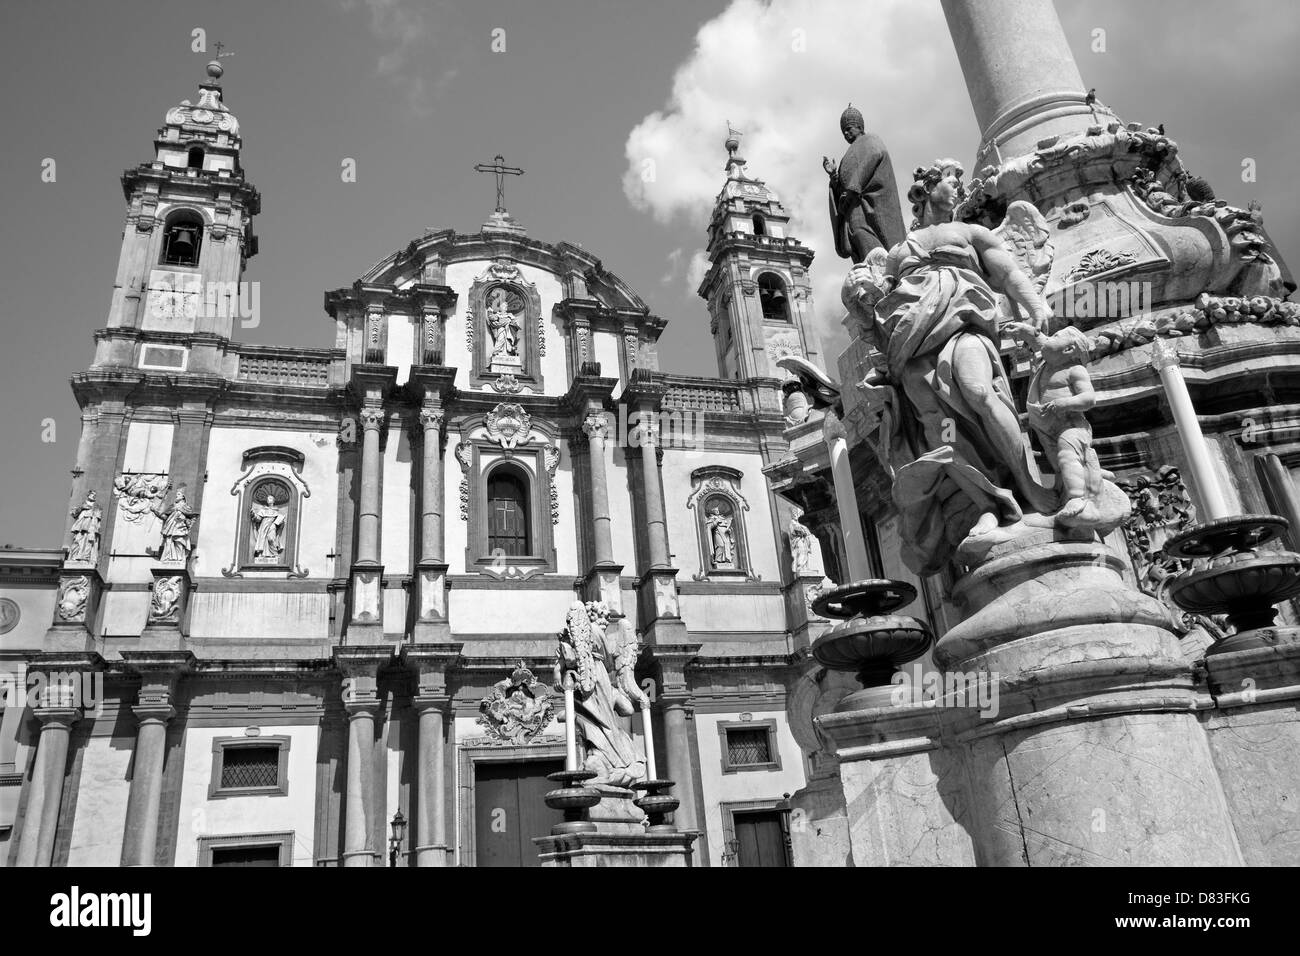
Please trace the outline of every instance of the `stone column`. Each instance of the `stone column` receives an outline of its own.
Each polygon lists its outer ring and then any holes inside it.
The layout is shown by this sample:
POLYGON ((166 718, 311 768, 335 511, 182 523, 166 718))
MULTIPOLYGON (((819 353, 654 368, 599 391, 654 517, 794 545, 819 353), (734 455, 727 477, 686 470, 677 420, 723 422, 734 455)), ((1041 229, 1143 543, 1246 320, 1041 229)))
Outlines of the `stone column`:
POLYGON ((374 716, 379 703, 374 700, 345 702, 344 707, 348 715, 348 745, 345 808, 345 835, 343 861, 344 867, 368 867, 374 865, 377 855, 370 836, 373 805, 373 774, 374 716))
POLYGON ((444 539, 443 516, 444 502, 442 438, 442 429, 445 416, 441 408, 426 406, 419 412, 419 420, 422 430, 422 535, 421 561, 441 562, 443 558, 444 539))
POLYGON ((839 417, 829 409, 823 422, 823 433, 829 456, 847 566, 844 570, 849 581, 868 579, 875 577, 869 558, 861 522, 861 517, 857 509, 857 493, 850 465, 845 431, 839 417))
POLYGON ((442 429, 445 416, 442 407, 426 404, 418 415, 421 428, 422 467, 421 507, 422 511, 421 552, 415 583, 417 615, 415 639, 417 643, 445 641, 450 635, 446 604, 446 565, 444 550, 444 466, 442 429))
POLYGON ((669 567, 669 554, 665 507, 660 479, 659 458, 659 432, 653 420, 656 411, 651 407, 645 404, 640 410, 641 417, 639 439, 650 562, 650 569, 669 567))
MULTIPOLYGON (((695 798, 695 777, 691 755, 692 750, 688 722, 693 702, 686 679, 685 668, 698 654, 701 645, 692 645, 660 646, 653 648, 653 656, 659 667, 660 684, 658 698, 663 721, 667 778, 675 782, 673 793, 680 801, 680 807, 674 812, 674 822, 680 831, 701 830, 695 798)), ((705 845, 701 844, 702 853, 707 851, 705 845)))
POLYGON ((1226 500, 1185 381, 1182 375, 1177 352, 1158 338, 1152 342, 1152 364, 1159 374, 1185 453, 1193 492, 1201 505, 1203 520, 1208 521, 1226 517, 1235 513, 1226 500))
POLYGON ((142 681, 134 712, 138 722, 137 738, 132 765, 132 775, 126 813, 121 859, 121 866, 154 866, 162 783, 166 753, 167 724, 175 713, 174 704, 176 686, 180 678, 193 667, 194 657, 190 652, 174 653, 143 651, 125 651, 121 654, 130 668, 140 673, 142 681))
MULTIPOLYGON (((981 133, 982 144, 976 170, 986 161, 998 161, 997 153, 1007 158, 1031 152, 1038 141, 1052 135, 1084 131, 1090 124, 1098 122, 1085 99, 1086 90, 1051 0, 941 0, 981 133)), ((1103 108, 1106 119, 1114 118, 1103 108)))
POLYGON ((380 432, 385 418, 382 406, 368 404, 361 409, 359 416, 363 433, 361 472, 361 484, 357 554, 356 563, 360 565, 379 565, 379 528, 381 495, 380 472, 380 432))
POLYGON ((41 725, 25 819, 18 850, 17 865, 21 867, 47 867, 51 865, 67 762, 71 726, 80 716, 79 708, 61 705, 57 702, 35 707, 34 712, 41 725))
POLYGON ((381 498, 380 455, 380 431, 386 418, 382 405, 368 400, 359 414, 362 427, 361 484, 356 558, 351 570, 351 617, 348 627, 348 642, 376 644, 383 641, 383 569, 379 557, 379 541, 381 498))
POLYGON ((417 746, 417 809, 415 815, 413 841, 416 865, 422 867, 444 867, 450 865, 452 852, 447 836, 446 765, 446 718, 451 699, 448 689, 447 674, 459 657, 463 645, 455 643, 407 645, 403 651, 403 660, 416 671, 417 689, 413 702, 419 714, 417 746))
POLYGON ((415 705, 419 713, 418 738, 418 814, 416 833, 416 865, 422 867, 444 867, 448 865, 449 847, 446 834, 445 767, 445 738, 444 715, 448 702, 447 698, 427 697, 416 697, 415 705))
POLYGON ((614 562, 605 454, 609 425, 607 416, 598 408, 588 408, 582 427, 588 439, 588 463, 590 478, 590 496, 595 560, 585 579, 586 600, 603 600, 614 613, 622 613, 620 575, 622 568, 614 562))

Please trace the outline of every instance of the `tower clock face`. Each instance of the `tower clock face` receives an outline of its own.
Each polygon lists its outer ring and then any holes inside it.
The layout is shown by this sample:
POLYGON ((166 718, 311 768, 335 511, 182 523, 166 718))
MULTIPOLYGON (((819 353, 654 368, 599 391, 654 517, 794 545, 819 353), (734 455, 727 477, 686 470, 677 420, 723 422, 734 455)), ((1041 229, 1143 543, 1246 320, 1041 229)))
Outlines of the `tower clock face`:
POLYGON ((182 293, 174 291, 154 291, 150 296, 150 311, 156 318, 175 318, 184 314, 184 297, 182 293))

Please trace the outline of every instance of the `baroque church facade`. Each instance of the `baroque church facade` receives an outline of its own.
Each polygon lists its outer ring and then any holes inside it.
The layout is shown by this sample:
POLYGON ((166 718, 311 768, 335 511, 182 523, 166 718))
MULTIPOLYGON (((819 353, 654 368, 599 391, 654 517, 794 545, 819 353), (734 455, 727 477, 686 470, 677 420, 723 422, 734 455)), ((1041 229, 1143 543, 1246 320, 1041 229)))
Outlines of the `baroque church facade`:
MULTIPOLYGON (((425 866, 530 864, 557 814, 541 801, 564 757, 563 698, 552 677, 557 634, 573 601, 600 601, 633 625, 641 648, 636 677, 649 698, 659 775, 676 781, 677 826, 698 831, 697 865, 785 865, 789 860, 789 795, 805 786, 811 741, 795 739, 786 704, 820 627, 806 596, 840 560, 832 521, 814 537, 791 502, 774 494, 763 470, 788 458, 785 375, 775 361, 791 353, 825 365, 814 327, 809 250, 791 235, 779 197, 747 171, 734 134, 707 238, 711 265, 699 292, 707 302, 720 375, 702 379, 659 370, 655 345, 667 322, 584 248, 534 239, 500 206, 478 233, 431 232, 324 297, 334 341, 314 349, 249 345, 236 340, 260 199, 241 166, 241 134, 213 62, 197 98, 168 111, 151 160, 123 174, 127 216, 112 301, 89 366, 72 380, 83 421, 63 547, 0 551, 0 651, 8 675, 0 741, 0 859, 7 865, 387 865, 425 866)), ((627 726, 644 749, 640 719, 627 726)))

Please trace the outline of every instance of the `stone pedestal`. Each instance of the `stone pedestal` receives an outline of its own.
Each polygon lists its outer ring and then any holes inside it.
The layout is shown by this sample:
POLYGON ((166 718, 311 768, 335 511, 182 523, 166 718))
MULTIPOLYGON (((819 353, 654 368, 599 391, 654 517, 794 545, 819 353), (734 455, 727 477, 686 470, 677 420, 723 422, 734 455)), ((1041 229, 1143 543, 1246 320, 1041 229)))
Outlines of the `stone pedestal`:
POLYGON ((60 571, 54 618, 45 638, 45 649, 52 652, 72 652, 90 650, 94 645, 93 630, 104 582, 95 567, 87 565, 65 564, 60 571))
POLYGON ((141 634, 138 649, 146 651, 171 651, 184 649, 188 629, 190 596, 192 589, 192 580, 187 569, 178 565, 159 565, 151 568, 152 582, 149 608, 146 625, 141 634))
POLYGON ((963 676, 962 688, 983 680, 991 694, 985 709, 975 710, 969 691, 944 702, 943 738, 959 746, 965 761, 970 803, 969 826, 980 865, 1233 865, 1242 862, 1225 799, 1197 713, 1211 704, 1182 658, 1164 606, 1130 587, 1120 576, 1121 562, 1100 542, 1056 539, 1050 529, 1022 533, 990 548, 954 590, 965 618, 938 643, 933 658, 946 675, 963 676))
POLYGON ((347 642, 352 645, 382 643, 384 639, 383 628, 383 566, 376 564, 355 564, 351 572, 351 613, 347 630, 347 642))
POLYGON ((604 602, 613 614, 622 614, 621 579, 622 566, 613 563, 599 562, 583 577, 580 589, 584 601, 597 601, 604 602))
POLYGON ((942 673, 942 692, 920 698, 900 686, 896 704, 824 715, 816 721, 837 756, 853 862, 858 865, 1234 865, 1243 862, 1229 808, 1198 712, 1213 705, 1182 658, 1163 605, 1129 587, 1119 575, 1120 561, 1097 541, 1054 540, 1051 530, 1026 531, 984 550, 954 591, 965 617, 935 647, 934 658, 942 673))
POLYGON ((413 639, 416 644, 439 644, 450 640, 451 630, 447 614, 446 579, 448 564, 436 561, 421 561, 418 565, 414 581, 417 619, 414 626, 413 639))
POLYGON ((1210 688, 1217 708, 1205 715, 1210 748, 1229 806, 1245 863, 1255 866, 1300 866, 1300 709, 1300 628, 1265 628, 1252 633, 1261 646, 1235 652, 1210 654, 1204 659, 1210 688))
POLYGON ((578 833, 534 838, 543 867, 688 867, 693 865, 693 845, 698 836, 695 832, 661 833, 598 833, 578 833))

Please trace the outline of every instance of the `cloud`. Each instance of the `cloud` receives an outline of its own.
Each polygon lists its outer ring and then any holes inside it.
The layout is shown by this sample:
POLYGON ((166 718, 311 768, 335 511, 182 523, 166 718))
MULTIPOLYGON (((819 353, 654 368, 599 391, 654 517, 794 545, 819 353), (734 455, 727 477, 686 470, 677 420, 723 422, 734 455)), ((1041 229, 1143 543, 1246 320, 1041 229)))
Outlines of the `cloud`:
POLYGON ((407 107, 418 116, 426 117, 432 114, 434 100, 454 79, 458 71, 455 67, 446 68, 433 77, 430 65, 434 60, 433 52, 438 36, 434 28, 434 12, 441 12, 441 5, 418 4, 403 0, 341 0, 344 11, 352 11, 363 7, 368 15, 368 27, 371 34, 385 47, 376 64, 376 74, 386 79, 404 94, 407 107))
MULTIPOLYGON (((849 263, 835 256, 826 211, 826 176, 820 164, 823 154, 838 159, 846 147, 838 131, 838 116, 849 101, 863 112, 869 128, 883 137, 890 150, 901 193, 911 184, 910 170, 941 155, 973 156, 979 133, 939 3, 910 0, 734 0, 725 11, 699 28, 694 51, 677 69, 665 107, 644 117, 630 133, 626 145, 625 194, 634 207, 666 223, 683 220, 703 232, 722 182, 727 121, 744 133, 741 150, 751 175, 766 180, 792 215, 791 231, 818 254, 811 271, 824 352, 831 363, 848 341, 840 325, 839 286, 849 263)), ((696 252, 688 269, 698 286, 702 253, 696 252)))

